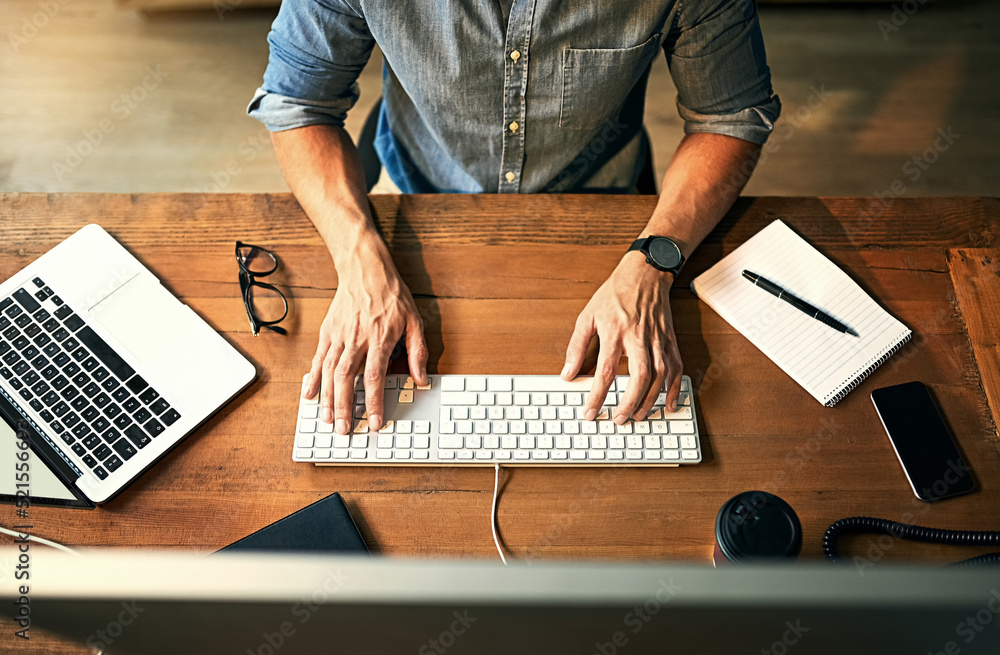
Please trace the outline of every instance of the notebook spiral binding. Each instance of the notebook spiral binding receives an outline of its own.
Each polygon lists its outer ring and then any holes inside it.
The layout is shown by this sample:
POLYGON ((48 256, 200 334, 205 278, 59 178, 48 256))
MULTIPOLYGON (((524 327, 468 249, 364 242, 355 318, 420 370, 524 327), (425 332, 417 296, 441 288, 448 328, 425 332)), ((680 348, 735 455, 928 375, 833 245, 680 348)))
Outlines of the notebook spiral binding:
POLYGON ((845 397, 897 351, 911 339, 912 333, 907 333, 906 336, 887 350, 872 364, 866 369, 861 372, 840 391, 824 404, 827 407, 832 407, 845 397))

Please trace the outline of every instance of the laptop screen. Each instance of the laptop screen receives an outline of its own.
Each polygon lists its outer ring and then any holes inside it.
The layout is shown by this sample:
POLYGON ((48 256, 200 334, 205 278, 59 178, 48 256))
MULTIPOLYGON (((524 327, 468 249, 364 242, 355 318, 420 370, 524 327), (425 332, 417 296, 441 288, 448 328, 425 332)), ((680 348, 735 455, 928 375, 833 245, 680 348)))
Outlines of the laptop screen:
POLYGON ((19 482, 18 477, 24 478, 22 462, 18 457, 18 452, 29 452, 27 470, 28 489, 31 505, 37 505, 84 507, 93 506, 81 500, 69 490, 38 456, 32 450, 23 451, 18 448, 16 431, 8 422, 5 416, 1 416, 0 425, 0 503, 15 503, 19 484, 24 484, 23 479, 19 482))

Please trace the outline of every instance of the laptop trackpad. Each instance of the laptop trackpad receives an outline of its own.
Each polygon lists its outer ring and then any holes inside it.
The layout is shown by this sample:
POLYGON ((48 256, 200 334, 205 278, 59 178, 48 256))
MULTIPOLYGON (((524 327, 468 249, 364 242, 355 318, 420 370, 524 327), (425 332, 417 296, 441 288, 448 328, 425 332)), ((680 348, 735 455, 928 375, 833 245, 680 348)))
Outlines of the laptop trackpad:
POLYGON ((165 289, 152 274, 139 274, 89 310, 90 316, 99 323, 140 361, 150 363, 161 353, 170 348, 173 343, 186 335, 194 324, 195 314, 165 289))

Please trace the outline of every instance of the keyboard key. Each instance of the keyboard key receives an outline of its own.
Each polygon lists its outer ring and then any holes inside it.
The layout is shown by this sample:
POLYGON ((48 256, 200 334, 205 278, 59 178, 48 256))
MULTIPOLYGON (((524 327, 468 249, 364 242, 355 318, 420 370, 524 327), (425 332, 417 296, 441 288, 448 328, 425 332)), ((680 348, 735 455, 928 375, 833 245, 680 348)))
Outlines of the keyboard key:
POLYGON ((107 369, 103 367, 98 367, 92 374, 93 379, 99 383, 105 380, 110 375, 107 369))
POLYGON ((449 392, 460 392, 465 390, 465 381, 463 377, 459 376, 445 376, 441 378, 441 390, 449 392))
POLYGON ((72 314, 64 320, 64 326, 72 332, 76 332, 79 328, 83 327, 84 323, 76 314, 72 314))
POLYGON ((172 408, 162 415, 161 420, 166 426, 170 426, 180 418, 180 415, 177 410, 172 408))
POLYGON ((151 436, 155 437, 162 433, 166 428, 156 419, 151 419, 145 423, 143 427, 151 436))
POLYGON ((114 403, 109 403, 103 410, 104 415, 110 419, 113 419, 120 414, 122 410, 120 406, 114 403))
POLYGON ((150 387, 139 396, 139 399, 144 403, 148 405, 153 402, 159 397, 159 393, 154 389, 150 387))
POLYGON ((82 457, 86 454, 86 450, 80 443, 76 443, 71 446, 71 448, 75 454, 82 457))
POLYGON ((31 296, 31 294, 21 287, 13 293, 12 296, 28 313, 33 313, 38 310, 41 306, 36 299, 31 296))
POLYGON ((136 425, 134 424, 124 430, 124 433, 135 446, 140 449, 148 445, 151 441, 150 437, 141 429, 136 425))
POLYGON ((94 469, 94 474, 101 480, 107 479, 108 475, 107 471, 103 467, 99 466, 94 469))
MULTIPOLYGON (((106 394, 102 392, 98 392, 96 396, 93 397, 93 402, 98 408, 102 408, 106 405, 111 402, 111 398, 106 394)), ((87 386, 89 387, 84 389, 84 393, 88 393, 88 389, 91 385, 96 388, 96 384, 90 383, 92 384, 87 386)))
POLYGON ((59 327, 52 335, 55 340, 60 342, 64 342, 69 336, 69 332, 65 328, 59 327))
MULTIPOLYGON (((51 380, 52 387, 58 391, 59 391, 66 387, 69 383, 67 379, 61 375, 57 375, 56 377, 51 380)), ((75 394, 75 388, 74 391, 75 394)))
POLYGON ((129 396, 128 390, 124 387, 120 386, 120 382, 114 377, 109 377, 100 384, 105 391, 112 392, 116 392, 112 395, 115 399, 120 401, 129 396))
MULTIPOLYGON (((150 411, 151 410, 153 414, 158 416, 170 407, 168 403, 162 398, 158 398, 150 407, 150 411)), ((309 406, 311 407, 315 409, 315 406, 309 406)))
POLYGON ((135 420, 140 423, 145 423, 151 418, 152 414, 145 408, 140 408, 134 415, 135 420))
MULTIPOLYGON (((93 357, 88 357, 80 364, 85 371, 90 372, 94 371, 98 366, 97 360, 93 357)), ((94 379, 99 381, 96 375, 93 375, 94 379)))
POLYGON ((58 328, 60 324, 54 318, 50 318, 41 325, 47 332, 51 333, 58 328))
MULTIPOLYGON (((78 389, 74 387, 70 386, 66 386, 62 391, 60 395, 68 402, 74 399, 79 393, 78 389)), ((62 379, 64 380, 64 378, 57 378, 57 380, 62 379)))
POLYGON ((137 450, 135 448, 130 442, 123 438, 115 442, 112 446, 115 451, 126 461, 136 454, 137 450))
POLYGON ((111 424, 109 420, 103 416, 99 416, 98 418, 92 421, 92 425, 95 430, 99 432, 104 432, 109 428, 111 424))
POLYGON ((672 434, 694 434, 694 425, 692 421, 670 421, 670 429, 672 434))
POLYGON ((104 466, 111 472, 113 472, 120 468, 123 463, 121 459, 114 455, 113 455, 104 462, 104 466))
POLYGON ((65 319, 67 317, 72 314, 72 310, 67 306, 63 305, 58 308, 54 313, 55 316, 61 320, 65 319))
POLYGON ((126 394, 126 399, 122 402, 122 406, 127 412, 131 413, 140 408, 141 406, 138 400, 135 398, 126 394))

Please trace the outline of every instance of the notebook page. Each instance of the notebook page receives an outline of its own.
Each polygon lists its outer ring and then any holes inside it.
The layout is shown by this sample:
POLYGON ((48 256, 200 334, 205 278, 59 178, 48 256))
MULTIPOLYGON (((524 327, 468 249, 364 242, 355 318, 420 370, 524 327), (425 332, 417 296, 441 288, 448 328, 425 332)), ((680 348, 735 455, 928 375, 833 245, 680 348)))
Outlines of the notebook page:
POLYGON ((910 336, 910 331, 882 308, 845 273, 781 221, 777 219, 692 282, 694 292, 738 330, 821 403, 831 405, 838 400, 838 394, 860 381, 890 353, 910 336), (858 336, 838 332, 758 287, 742 276, 743 269, 754 272, 825 312, 853 330, 858 336))

